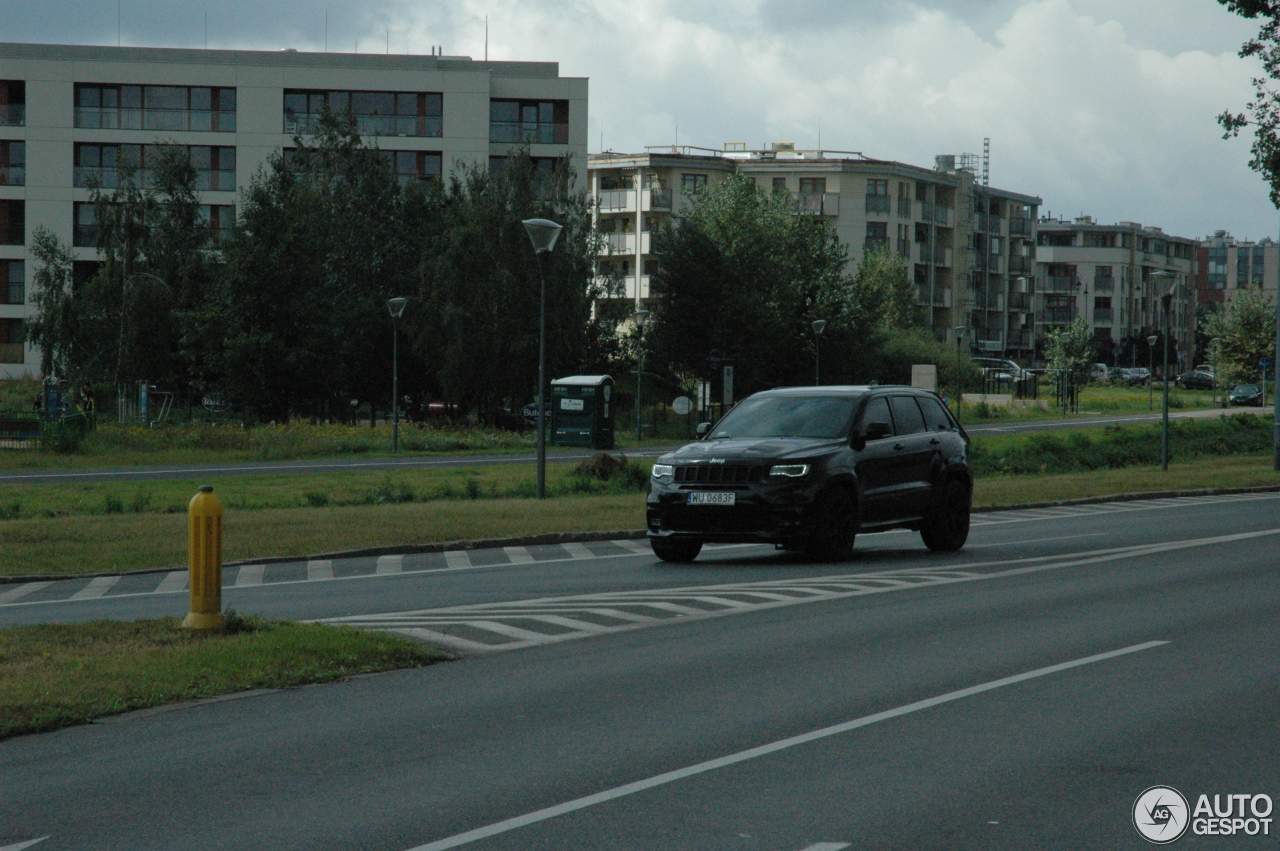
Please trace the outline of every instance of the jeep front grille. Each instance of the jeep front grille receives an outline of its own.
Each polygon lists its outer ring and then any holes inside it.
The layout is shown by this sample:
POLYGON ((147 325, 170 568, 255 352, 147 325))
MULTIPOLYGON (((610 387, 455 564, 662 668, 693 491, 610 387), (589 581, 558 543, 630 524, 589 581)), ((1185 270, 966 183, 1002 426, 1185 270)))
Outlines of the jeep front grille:
POLYGON ((704 465, 683 465, 675 467, 674 480, 676 484, 747 484, 761 482, 767 468, 763 465, 721 464, 706 464, 704 465))

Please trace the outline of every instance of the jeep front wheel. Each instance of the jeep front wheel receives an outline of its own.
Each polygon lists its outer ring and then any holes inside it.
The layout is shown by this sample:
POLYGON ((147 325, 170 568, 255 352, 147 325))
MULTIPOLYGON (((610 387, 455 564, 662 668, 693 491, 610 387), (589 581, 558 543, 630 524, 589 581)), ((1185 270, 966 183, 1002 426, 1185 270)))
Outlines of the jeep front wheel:
POLYGON ((805 547, 807 554, 818 561, 835 561, 851 558, 856 533, 857 521, 855 505, 847 490, 836 486, 823 492, 814 503, 814 524, 805 547))
POLYGON ((971 492, 964 482, 952 477, 945 482, 936 500, 926 513, 920 531, 923 541, 929 549, 941 552, 950 552, 960 550, 967 540, 970 526, 971 492))
POLYGON ((651 538, 650 543, 655 555, 663 561, 678 563, 692 562, 699 554, 702 548, 702 542, 697 540, 661 538, 651 538))

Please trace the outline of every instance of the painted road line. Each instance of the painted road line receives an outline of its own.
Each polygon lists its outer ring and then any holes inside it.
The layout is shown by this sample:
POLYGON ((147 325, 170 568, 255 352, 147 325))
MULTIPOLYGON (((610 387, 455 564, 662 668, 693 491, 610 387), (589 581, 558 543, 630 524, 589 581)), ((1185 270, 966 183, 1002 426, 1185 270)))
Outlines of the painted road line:
POLYGON ((165 575, 164 579, 159 584, 154 593, 176 593, 186 590, 189 576, 189 572, 185 570, 181 571, 173 571, 165 575))
POLYGON ((530 564, 536 561, 525 546, 507 546, 502 548, 509 560, 510 564, 530 564))
POLYGON ((484 620, 468 620, 462 622, 469 626, 513 638, 524 640, 543 640, 547 638, 546 634, 524 629, 500 622, 484 620))
POLYGON ((487 652, 495 648, 493 646, 420 627, 393 629, 388 631, 414 638, 420 640, 443 645, 465 651, 487 652))
POLYGON ((266 565, 246 565, 241 567, 236 578, 235 587, 262 586, 266 565))
POLYGON ((1151 641, 1037 669, 957 690, 827 727, 772 742, 732 754, 657 775, 432 842, 414 847, 409 851, 443 851, 502 834, 601 804, 717 770, 749 761, 956 701, 1054 674, 1153 649, 1170 643, 1166 641, 1151 641))
POLYGON ((306 565, 308 581, 331 580, 334 576, 332 560, 309 560, 306 565))
POLYGON ((1085 533, 1081 534, 1072 535, 1004 542, 1000 543, 980 544, 966 544, 965 549, 989 548, 996 547, 1014 546, 1053 541, 1076 539, 1086 537, 1106 536, 1110 533, 1085 533))
POLYGON ((377 560, 375 572, 376 575, 389 575, 398 574, 403 572, 403 562, 404 556, 401 554, 380 556, 377 560))
POLYGON ((9 590, 0 593, 0 605, 8 604, 55 583, 51 581, 38 581, 25 583, 16 586, 9 590))
POLYGON ((611 544, 634 553, 640 554, 653 555, 652 548, 645 543, 634 540, 623 539, 610 541, 611 544))
POLYGON ((49 838, 51 838, 47 836, 36 839, 0 847, 0 851, 22 851, 35 845, 49 838))
POLYGON ((92 579, 86 587, 72 595, 69 599, 75 601, 97 599, 103 596, 107 591, 121 580, 122 576, 103 576, 92 579))
POLYGON ((559 615, 546 615, 541 614, 528 616, 534 620, 565 627, 582 632, 592 633, 605 632, 609 630, 607 626, 559 615))
POLYGON ((849 848, 851 844, 843 842, 821 842, 808 846, 800 851, 842 851, 842 849, 849 848))
POLYGON ((576 560, 597 558, 594 553, 581 543, 566 543, 561 545, 564 550, 569 554, 570 558, 576 560))
POLYGON ((635 623, 650 623, 659 620, 651 616, 641 615, 610 608, 588 608, 583 611, 595 614, 624 621, 635 623))
POLYGON ((463 550, 445 551, 446 563, 449 569, 470 569, 472 565, 468 551, 463 550))

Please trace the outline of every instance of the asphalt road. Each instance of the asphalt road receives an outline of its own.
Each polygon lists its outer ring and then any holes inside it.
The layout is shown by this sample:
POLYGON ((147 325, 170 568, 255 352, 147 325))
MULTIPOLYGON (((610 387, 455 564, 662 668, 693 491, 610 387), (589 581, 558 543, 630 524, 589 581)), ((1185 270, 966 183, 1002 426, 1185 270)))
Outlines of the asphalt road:
MULTIPOLYGON (((136 481, 198 478, 206 480, 237 476, 301 474, 352 471, 387 471, 535 463, 537 457, 532 452, 488 455, 407 455, 379 458, 350 458, 269 462, 237 462, 182 465, 54 470, 21 470, 0 472, 0 484, 21 484, 136 481)), ((1060 430, 1108 425, 1160 422, 1160 413, 1137 415, 1103 416, 968 426, 965 430, 971 434, 989 434, 1060 430)), ((579 463, 595 454, 595 450, 563 450, 551 448, 547 456, 548 463, 579 463)), ((677 448, 679 444, 613 450, 635 458, 653 458, 677 448)), ((1171 419, 1216 417, 1241 413, 1242 409, 1170 412, 1171 419)))
MULTIPOLYGON (((463 657, 454 663, 147 713, 0 743, 0 850, 38 839, 37 849, 559 849, 791 849, 1143 848, 1130 814, 1138 794, 1159 783, 1177 787, 1194 808, 1199 795, 1280 795, 1280 576, 1280 495, 1254 494, 983 514, 964 552, 938 557, 905 532, 862 537, 850 562, 819 566, 760 547, 717 548, 687 567, 664 565, 629 541, 369 560, 273 566, 227 577, 224 605, 279 616, 332 619, 442 635, 463 657)), ((0 601, 0 623, 183 612, 186 598, 172 578, 168 590, 138 585, 43 587, 0 601)), ((1179 846, 1275 847, 1276 824, 1267 837, 1183 836, 1179 846)))

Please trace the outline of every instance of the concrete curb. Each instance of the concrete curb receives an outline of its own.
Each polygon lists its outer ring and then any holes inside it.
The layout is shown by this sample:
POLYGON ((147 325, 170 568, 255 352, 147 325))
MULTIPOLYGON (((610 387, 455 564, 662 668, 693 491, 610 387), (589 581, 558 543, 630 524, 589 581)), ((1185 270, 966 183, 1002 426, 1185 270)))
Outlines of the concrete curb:
MULTIPOLYGON (((598 541, 646 538, 646 529, 593 532, 565 532, 516 537, 456 541, 417 545, 377 547, 306 555, 258 558, 224 563, 223 567, 275 564, 323 559, 335 559, 431 553, 446 551, 598 541)), ((1280 484, 1249 487, 1159 491, 1077 498, 1068 500, 973 508, 974 513, 986 513, 1168 498, 1272 492, 1280 492, 1280 484)), ((112 576, 130 576, 174 572, 185 567, 170 567, 125 571, 86 573, 63 575, 0 576, 0 585, 42 581, 54 581, 112 576)))

